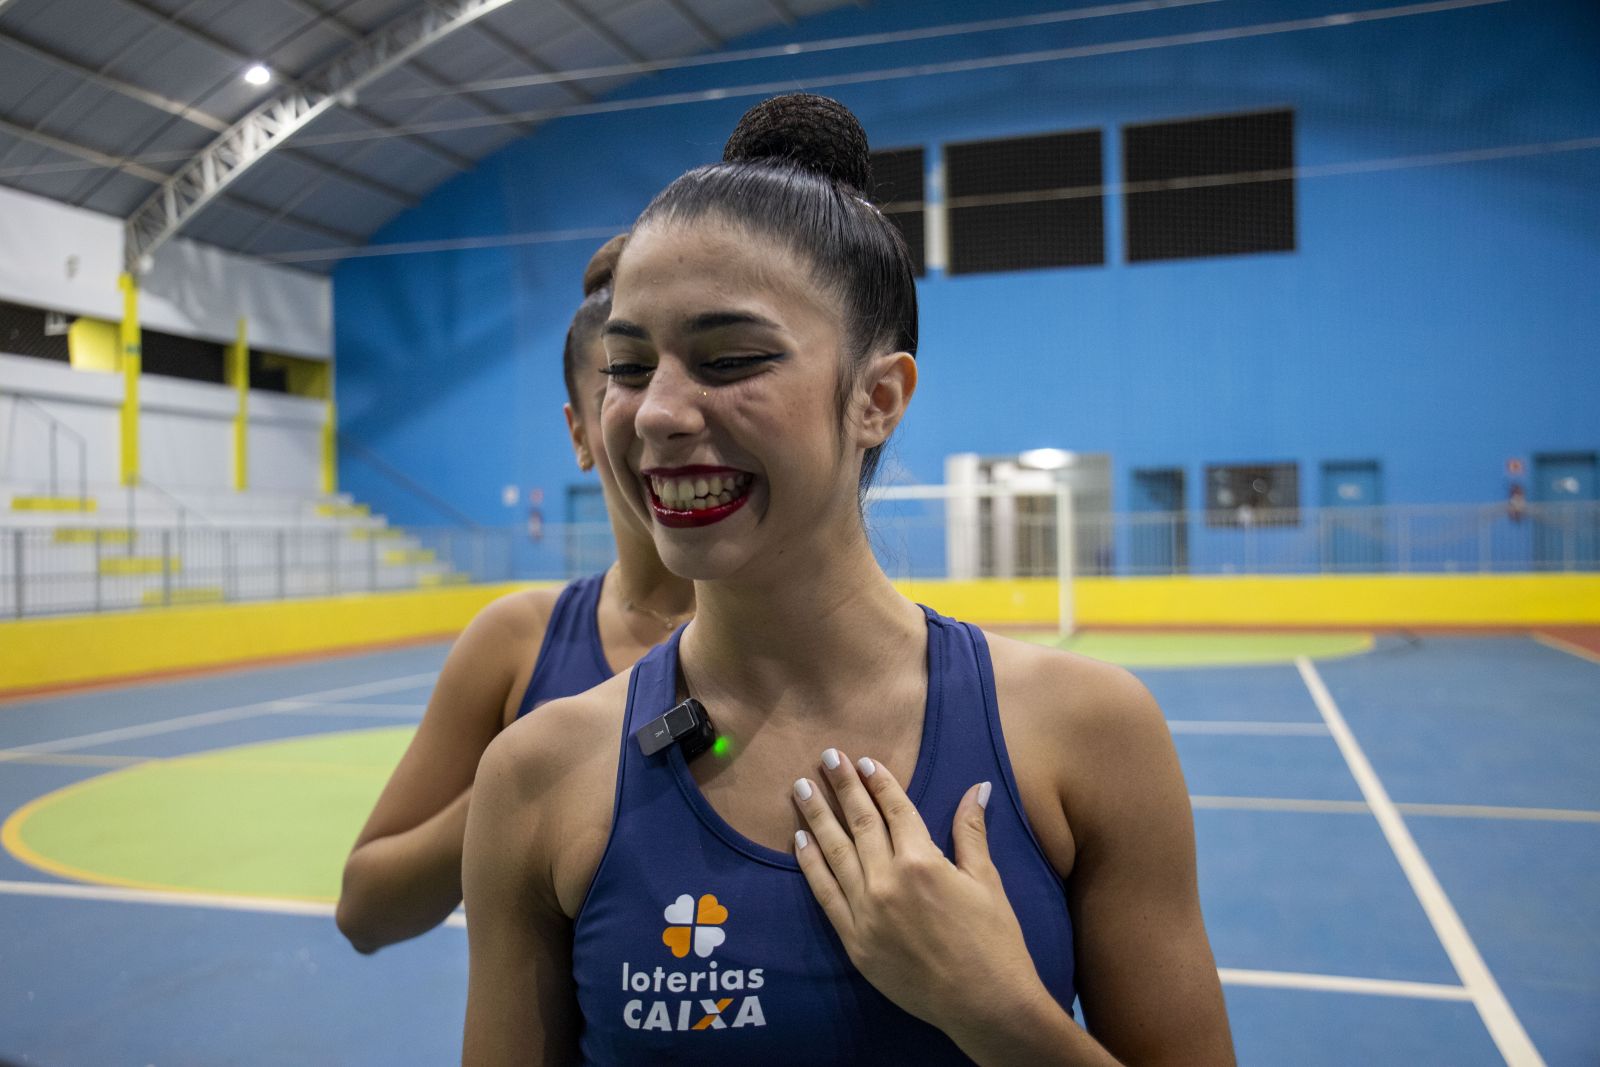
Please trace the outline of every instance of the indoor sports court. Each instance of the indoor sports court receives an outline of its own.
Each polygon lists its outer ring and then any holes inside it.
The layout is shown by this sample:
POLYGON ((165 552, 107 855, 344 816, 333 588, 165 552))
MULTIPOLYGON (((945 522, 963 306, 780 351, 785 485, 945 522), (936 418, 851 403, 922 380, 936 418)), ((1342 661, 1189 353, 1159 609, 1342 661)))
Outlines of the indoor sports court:
POLYGON ((1600 70, 1600 10, 1586 0, 932 0, 0 0, 0 1065, 459 1063, 469 965, 466 912, 375 954, 358 954, 334 920, 348 854, 415 734, 457 634, 492 601, 607 571, 627 545, 560 409, 616 385, 563 383, 563 351, 591 257, 686 169, 715 161, 747 108, 780 92, 824 93, 855 112, 871 141, 872 186, 858 196, 896 228, 912 258, 920 313, 917 395, 859 503, 873 555, 903 595, 988 631, 1127 667, 1161 704, 1192 808, 1201 905, 1240 1065, 1573 1066, 1600 1064, 1600 70))

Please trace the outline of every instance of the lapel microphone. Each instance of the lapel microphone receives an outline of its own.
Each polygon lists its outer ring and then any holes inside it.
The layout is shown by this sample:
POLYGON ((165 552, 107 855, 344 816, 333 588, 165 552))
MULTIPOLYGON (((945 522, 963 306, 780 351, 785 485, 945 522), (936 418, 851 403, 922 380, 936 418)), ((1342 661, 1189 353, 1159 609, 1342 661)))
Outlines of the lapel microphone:
POLYGON ((643 755, 652 756, 675 743, 679 746, 686 761, 691 760, 711 747, 716 737, 716 730, 704 706, 692 697, 686 699, 638 729, 634 735, 643 755))

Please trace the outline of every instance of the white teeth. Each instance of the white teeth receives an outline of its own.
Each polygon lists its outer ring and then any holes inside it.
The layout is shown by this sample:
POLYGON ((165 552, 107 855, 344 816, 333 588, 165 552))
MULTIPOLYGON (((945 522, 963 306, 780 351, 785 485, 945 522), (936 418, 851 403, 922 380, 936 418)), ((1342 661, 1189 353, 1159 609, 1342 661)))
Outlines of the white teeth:
POLYGON ((680 510, 700 511, 713 506, 729 504, 748 489, 754 476, 741 471, 699 478, 665 478, 650 476, 649 483, 655 495, 662 504, 680 510))

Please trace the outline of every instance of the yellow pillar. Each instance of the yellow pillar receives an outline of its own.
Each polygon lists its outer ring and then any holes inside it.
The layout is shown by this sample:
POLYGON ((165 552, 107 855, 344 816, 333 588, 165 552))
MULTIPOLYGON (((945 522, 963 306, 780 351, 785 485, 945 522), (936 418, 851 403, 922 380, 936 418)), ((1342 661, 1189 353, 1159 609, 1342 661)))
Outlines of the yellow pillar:
POLYGON ((326 383, 327 395, 325 414, 325 420, 322 432, 322 467, 321 488, 323 495, 333 495, 338 491, 337 458, 336 410, 333 369, 331 362, 328 367, 326 383))
POLYGON ((237 408, 233 423, 233 488, 241 493, 248 488, 248 434, 249 352, 247 336, 247 320, 242 317, 238 320, 236 341, 226 349, 226 380, 235 388, 237 396, 237 408))
POLYGON ((119 286, 124 296, 123 317, 120 326, 120 344, 121 366, 124 382, 124 395, 120 420, 120 481, 125 486, 135 486, 139 479, 139 383, 142 359, 142 346, 138 312, 138 282, 132 274, 124 273, 119 276, 119 286))

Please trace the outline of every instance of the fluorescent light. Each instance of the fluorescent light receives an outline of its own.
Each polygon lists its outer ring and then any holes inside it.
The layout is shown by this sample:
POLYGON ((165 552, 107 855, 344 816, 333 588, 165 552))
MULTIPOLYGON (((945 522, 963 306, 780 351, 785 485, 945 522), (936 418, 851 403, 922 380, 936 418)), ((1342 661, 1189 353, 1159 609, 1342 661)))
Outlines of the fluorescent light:
POLYGON ((245 81, 250 84, 256 86, 266 85, 272 78, 271 71, 264 65, 259 62, 248 67, 243 76, 245 81))
POLYGON ((1075 453, 1055 448, 1040 448, 1025 451, 1020 453, 1017 460, 1020 466, 1038 470, 1057 470, 1071 465, 1075 460, 1075 453))

